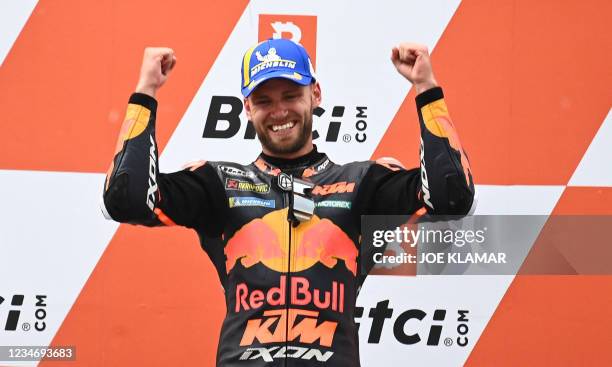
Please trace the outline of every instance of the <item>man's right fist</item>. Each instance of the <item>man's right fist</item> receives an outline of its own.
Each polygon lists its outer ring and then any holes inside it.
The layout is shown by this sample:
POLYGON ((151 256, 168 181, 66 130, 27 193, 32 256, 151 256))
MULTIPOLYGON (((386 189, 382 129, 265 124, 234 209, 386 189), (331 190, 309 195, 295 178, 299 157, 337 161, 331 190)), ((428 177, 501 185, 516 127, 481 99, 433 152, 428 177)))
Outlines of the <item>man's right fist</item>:
POLYGON ((140 77, 135 92, 146 94, 154 98, 157 91, 165 82, 176 63, 176 58, 172 49, 163 47, 147 47, 145 49, 140 73, 140 77))

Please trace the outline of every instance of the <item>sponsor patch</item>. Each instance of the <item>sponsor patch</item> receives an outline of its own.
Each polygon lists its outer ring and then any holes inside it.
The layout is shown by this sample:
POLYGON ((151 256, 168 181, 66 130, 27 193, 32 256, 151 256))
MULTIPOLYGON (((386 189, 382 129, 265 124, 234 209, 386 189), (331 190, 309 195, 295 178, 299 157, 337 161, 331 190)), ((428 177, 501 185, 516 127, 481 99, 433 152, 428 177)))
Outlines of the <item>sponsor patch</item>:
POLYGON ((349 201, 335 200, 325 200, 327 201, 323 201, 315 203, 315 206, 319 208, 336 208, 347 209, 351 209, 351 202, 349 201))
POLYGON ((270 189, 269 185, 265 183, 254 183, 235 179, 227 178, 225 182, 225 188, 229 190, 246 191, 260 193, 269 193, 270 189))
POLYGON ((319 172, 325 169, 326 169, 330 162, 329 158, 328 160, 327 158, 325 161, 316 167, 316 171, 319 172))
POLYGON ((229 208, 240 207, 252 207, 254 206, 270 208, 275 208, 275 200, 267 200, 255 197, 229 197, 229 208))
POLYGON ((281 189, 285 191, 292 191, 293 189, 293 180, 292 176, 289 175, 284 173, 280 173, 277 177, 278 177, 278 184, 281 189))
POLYGON ((158 186, 156 181, 157 175, 156 148, 156 144, 152 134, 150 136, 150 140, 151 144, 149 152, 149 176, 148 183, 147 198, 146 203, 152 212, 155 208, 156 200, 155 195, 158 190, 158 186))
POLYGON ((317 342, 322 346, 327 347, 331 347, 338 323, 337 321, 319 321, 319 311, 314 311, 290 308, 288 309, 268 310, 263 312, 263 318, 259 319, 249 319, 240 344, 242 346, 246 346, 254 344, 259 344, 280 343, 284 341, 284 331, 287 326, 289 333, 287 334, 292 336, 291 341, 296 339, 303 344, 313 344, 317 342))
POLYGON ((312 191, 312 195, 316 195, 323 196, 332 194, 349 193, 353 193, 355 186, 355 182, 350 182, 342 181, 344 182, 339 182, 331 184, 322 185, 322 186, 318 185, 314 187, 312 191))
POLYGON ((233 176, 244 177, 253 178, 255 177, 255 173, 251 171, 246 171, 230 166, 220 165, 218 168, 220 171, 226 174, 233 176))

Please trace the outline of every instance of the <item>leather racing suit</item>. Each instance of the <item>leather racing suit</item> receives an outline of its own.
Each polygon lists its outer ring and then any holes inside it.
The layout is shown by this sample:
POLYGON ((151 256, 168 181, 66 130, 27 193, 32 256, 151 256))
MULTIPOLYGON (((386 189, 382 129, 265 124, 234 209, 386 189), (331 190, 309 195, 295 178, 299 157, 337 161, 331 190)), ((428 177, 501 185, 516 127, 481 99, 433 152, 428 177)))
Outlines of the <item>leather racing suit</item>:
POLYGON ((136 93, 131 96, 115 156, 105 182, 102 210, 107 218, 122 222, 151 226, 180 225, 194 229, 198 234, 203 248, 214 263, 225 292, 226 316, 222 326, 217 355, 217 366, 359 366, 358 335, 354 317, 356 298, 365 276, 360 270, 360 217, 366 214, 410 214, 421 210, 436 214, 466 214, 472 205, 474 189, 469 163, 449 117, 441 88, 437 87, 415 97, 421 130, 421 167, 409 170, 400 167, 397 161, 365 161, 339 165, 315 149, 305 156, 292 160, 278 159, 261 154, 252 164, 244 165, 228 162, 200 162, 182 171, 166 174, 158 173, 158 154, 155 137, 156 100, 146 95, 136 93), (314 203, 314 213, 309 220, 296 221, 292 211, 292 197, 277 180, 282 171, 314 185, 307 193, 314 203))

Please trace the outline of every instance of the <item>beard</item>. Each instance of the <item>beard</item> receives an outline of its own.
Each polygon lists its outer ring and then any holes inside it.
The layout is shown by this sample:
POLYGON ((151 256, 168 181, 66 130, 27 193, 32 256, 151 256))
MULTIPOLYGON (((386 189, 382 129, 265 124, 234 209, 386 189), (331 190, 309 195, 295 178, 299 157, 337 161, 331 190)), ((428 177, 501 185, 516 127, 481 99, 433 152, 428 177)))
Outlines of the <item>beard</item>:
POLYGON ((273 154, 278 155, 282 155, 296 153, 307 144, 312 133, 313 114, 312 108, 309 113, 302 117, 302 123, 295 126, 299 129, 297 137, 293 141, 285 142, 274 142, 270 134, 266 127, 256 127, 257 136, 263 147, 273 154))

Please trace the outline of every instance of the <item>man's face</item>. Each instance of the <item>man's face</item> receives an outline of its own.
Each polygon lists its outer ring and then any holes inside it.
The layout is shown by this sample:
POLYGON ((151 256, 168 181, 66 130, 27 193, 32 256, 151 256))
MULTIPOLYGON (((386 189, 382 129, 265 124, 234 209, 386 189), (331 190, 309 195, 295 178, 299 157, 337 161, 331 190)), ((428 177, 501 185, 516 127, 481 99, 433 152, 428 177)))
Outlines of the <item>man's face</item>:
POLYGON ((305 154, 312 150, 312 129, 313 109, 320 105, 321 97, 320 87, 318 83, 302 86, 289 80, 281 78, 273 78, 258 86, 244 102, 247 116, 253 123, 258 137, 266 154, 283 158, 294 158, 305 154))

